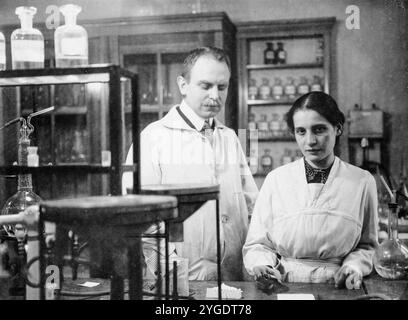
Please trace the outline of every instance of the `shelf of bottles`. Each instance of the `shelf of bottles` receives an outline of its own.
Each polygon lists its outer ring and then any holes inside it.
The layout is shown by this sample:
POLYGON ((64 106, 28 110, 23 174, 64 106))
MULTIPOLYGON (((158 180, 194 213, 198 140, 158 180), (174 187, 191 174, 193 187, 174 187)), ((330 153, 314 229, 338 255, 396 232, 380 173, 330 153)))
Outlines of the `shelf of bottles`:
POLYGON ((323 36, 312 36, 308 37, 287 37, 262 39, 258 38, 248 40, 247 44, 248 54, 246 69, 246 99, 248 119, 247 123, 249 146, 249 162, 252 171, 256 177, 264 178, 267 173, 273 169, 301 157, 301 153, 298 149, 293 135, 288 130, 285 115, 298 97, 311 91, 325 91, 324 66, 324 41, 323 36))
MULTIPOLYGON (((38 164, 34 167, 21 166, 17 160, 17 141, 19 124, 11 125, 0 131, 0 143, 3 151, 0 157, 0 174, 8 176, 31 173, 37 177, 33 182, 41 185, 42 198, 60 198, 66 196, 102 195, 112 193, 109 174, 115 174, 121 171, 136 171, 134 166, 124 166, 125 158, 133 139, 133 113, 128 112, 137 110, 137 100, 133 99, 132 88, 135 84, 135 75, 114 65, 100 65, 86 67, 0 71, 0 119, 2 124, 20 117, 28 118, 34 112, 53 107, 53 110, 31 119, 34 130, 31 135, 31 145, 38 148, 38 164), (64 188, 57 187, 61 182, 64 178, 64 188), (119 157, 115 154, 120 147, 119 157)), ((117 194, 119 185, 117 180, 115 189, 117 194)))

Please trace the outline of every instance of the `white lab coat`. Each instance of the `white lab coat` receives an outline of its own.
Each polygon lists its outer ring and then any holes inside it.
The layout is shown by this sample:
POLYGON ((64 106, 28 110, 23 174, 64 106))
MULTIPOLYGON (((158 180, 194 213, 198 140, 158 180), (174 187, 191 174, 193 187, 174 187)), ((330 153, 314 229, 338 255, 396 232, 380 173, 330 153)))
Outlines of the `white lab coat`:
MULTIPOLYGON (((141 133, 141 184, 211 183, 220 185, 221 248, 222 274, 223 280, 241 280, 243 268, 242 257, 242 247, 245 241, 248 227, 248 207, 252 207, 259 192, 249 169, 239 141, 234 131, 226 127, 214 118, 215 126, 213 138, 213 147, 208 139, 187 124, 181 117, 174 106, 165 117, 147 126, 141 133)), ((184 243, 176 243, 177 254, 189 259, 190 280, 215 280, 217 276, 216 261, 216 240, 215 201, 210 201, 205 204, 184 222, 184 243)), ((132 183, 131 175, 126 175, 123 180, 123 188, 131 187, 132 183)), ((128 160, 131 161, 132 149, 128 154, 128 160)))
POLYGON ((372 271, 372 257, 377 243, 377 196, 375 180, 370 173, 340 160, 336 156, 326 184, 307 184, 303 158, 276 169, 269 173, 262 187, 255 205, 245 245, 243 249, 244 263, 248 272, 253 275, 253 267, 260 265, 278 265, 276 253, 282 257, 280 270, 285 274, 287 281, 306 282, 328 282, 340 265, 347 265, 361 272, 364 277, 372 271))

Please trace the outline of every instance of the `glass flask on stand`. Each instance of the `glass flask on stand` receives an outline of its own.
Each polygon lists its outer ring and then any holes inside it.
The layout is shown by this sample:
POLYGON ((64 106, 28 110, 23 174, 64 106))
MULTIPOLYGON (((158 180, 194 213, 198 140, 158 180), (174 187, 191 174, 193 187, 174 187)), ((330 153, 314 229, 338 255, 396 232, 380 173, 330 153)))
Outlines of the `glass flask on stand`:
POLYGON ((88 35, 86 30, 81 26, 77 25, 77 16, 82 10, 80 6, 72 4, 68 4, 60 7, 59 10, 64 15, 65 21, 65 25, 60 26, 56 29, 54 34, 56 67, 60 68, 80 66, 88 64, 88 35))
POLYGON ((408 274, 408 249, 398 237, 398 204, 393 202, 388 204, 388 239, 384 240, 378 247, 375 252, 373 260, 374 267, 377 273, 382 277, 386 279, 404 279, 408 274))
POLYGON ((5 39, 4 35, 1 31, 0 33, 0 71, 5 70, 6 68, 6 56, 5 39))
POLYGON ((37 29, 33 28, 33 18, 38 9, 34 7, 21 6, 16 8, 15 12, 19 17, 21 24, 21 28, 14 30, 11 35, 11 45, 12 69, 29 69, 44 68, 44 39, 42 33, 37 29))

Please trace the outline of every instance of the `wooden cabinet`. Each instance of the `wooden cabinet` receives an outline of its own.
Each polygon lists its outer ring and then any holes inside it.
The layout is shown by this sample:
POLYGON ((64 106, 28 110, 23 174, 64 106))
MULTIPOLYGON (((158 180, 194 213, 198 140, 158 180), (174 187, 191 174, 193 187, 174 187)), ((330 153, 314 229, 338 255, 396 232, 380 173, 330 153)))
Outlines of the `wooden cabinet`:
POLYGON ((189 51, 199 46, 216 46, 224 49, 230 57, 232 66, 232 73, 229 93, 225 109, 221 111, 218 118, 227 125, 235 129, 237 128, 237 96, 236 55, 235 38, 236 28, 225 13, 206 13, 140 17, 103 20, 81 24, 87 29, 90 39, 90 63, 110 62, 119 64, 129 70, 139 74, 139 96, 141 107, 140 129, 144 128, 147 124, 164 116, 173 105, 181 102, 181 97, 175 80, 181 71, 183 61, 189 51))
POLYGON ((293 136, 287 129, 285 115, 295 100, 304 93, 318 90, 330 93, 333 85, 331 74, 331 60, 332 54, 331 31, 335 22, 334 18, 279 21, 266 21, 242 23, 237 24, 239 88, 239 128, 247 129, 245 137, 245 143, 249 164, 259 186, 261 186, 266 175, 269 171, 285 163, 292 161, 301 156, 293 136))

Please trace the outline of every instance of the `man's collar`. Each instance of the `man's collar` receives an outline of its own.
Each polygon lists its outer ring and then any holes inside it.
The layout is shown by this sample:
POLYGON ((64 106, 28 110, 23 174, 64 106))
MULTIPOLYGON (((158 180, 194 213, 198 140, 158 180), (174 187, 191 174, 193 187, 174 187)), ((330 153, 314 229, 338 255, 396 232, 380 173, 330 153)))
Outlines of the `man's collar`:
MULTIPOLYGON (((204 125, 205 119, 200 117, 201 116, 197 115, 191 107, 187 105, 187 103, 183 100, 180 105, 180 109, 184 114, 191 122, 198 131, 202 129, 204 125)), ((209 122, 211 126, 212 126, 214 119, 210 117, 209 122)))

